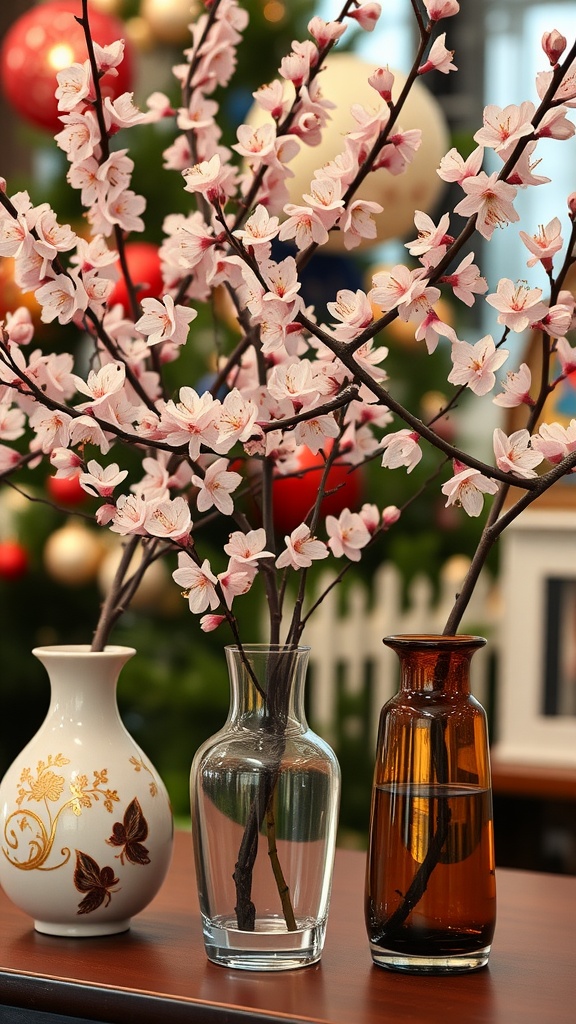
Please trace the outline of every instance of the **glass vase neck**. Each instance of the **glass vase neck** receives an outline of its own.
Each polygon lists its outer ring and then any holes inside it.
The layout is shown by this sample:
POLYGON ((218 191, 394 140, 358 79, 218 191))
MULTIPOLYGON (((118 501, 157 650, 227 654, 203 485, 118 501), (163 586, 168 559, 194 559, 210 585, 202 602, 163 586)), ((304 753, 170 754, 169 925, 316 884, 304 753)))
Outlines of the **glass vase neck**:
POLYGON ((473 654, 487 643, 483 637, 471 635, 456 635, 415 634, 384 637, 383 643, 398 654, 401 669, 400 688, 403 692, 412 691, 433 692, 438 691, 465 694, 470 692, 470 664, 473 654))
POLYGON ((249 728, 265 728, 269 731, 284 732, 288 727, 302 730, 307 728, 304 706, 304 686, 310 651, 308 647, 290 647, 282 645, 253 644, 240 646, 227 646, 225 650, 229 673, 231 692, 231 702, 228 720, 249 728))

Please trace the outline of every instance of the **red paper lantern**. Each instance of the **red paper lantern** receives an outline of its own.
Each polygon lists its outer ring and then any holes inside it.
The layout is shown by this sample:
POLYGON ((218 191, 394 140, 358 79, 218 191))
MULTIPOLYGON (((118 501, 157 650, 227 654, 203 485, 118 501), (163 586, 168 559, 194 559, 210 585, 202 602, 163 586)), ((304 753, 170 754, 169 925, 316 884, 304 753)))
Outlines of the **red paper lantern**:
MULTIPOLYGON (((55 133, 62 128, 55 93, 57 86, 56 73, 76 62, 81 64, 88 58, 83 28, 75 19, 82 14, 81 0, 49 0, 31 9, 15 21, 5 36, 0 52, 0 84, 7 100, 21 117, 39 127, 55 133)), ((126 36, 125 27, 120 20, 94 10, 89 10, 90 27, 93 39, 101 45, 106 45, 126 36)), ((132 63, 130 51, 126 46, 124 59, 119 67, 117 76, 107 74, 101 80, 102 94, 113 98, 131 89, 132 77, 132 63)))
MULTIPOLYGON (((273 507, 274 526, 281 536, 291 533, 307 516, 315 502, 322 477, 324 460, 320 452, 316 456, 307 448, 302 445, 298 458, 298 467, 303 473, 302 477, 293 476, 287 477, 277 476, 273 483, 273 507)), ((323 519, 328 515, 338 516, 343 509, 347 507, 354 511, 359 509, 363 499, 363 482, 361 470, 353 470, 349 464, 335 463, 329 471, 325 488, 328 493, 321 503, 321 515, 323 519)))
MULTIPOLYGON (((125 255, 131 279, 137 291, 137 296, 139 301, 146 297, 161 297, 164 290, 158 246, 153 243, 142 241, 127 243, 125 247, 125 255)), ((131 316, 131 307, 125 282, 122 275, 115 285, 108 302, 109 309, 116 304, 121 304, 126 315, 131 316)), ((121 274, 120 263, 117 267, 121 274)))

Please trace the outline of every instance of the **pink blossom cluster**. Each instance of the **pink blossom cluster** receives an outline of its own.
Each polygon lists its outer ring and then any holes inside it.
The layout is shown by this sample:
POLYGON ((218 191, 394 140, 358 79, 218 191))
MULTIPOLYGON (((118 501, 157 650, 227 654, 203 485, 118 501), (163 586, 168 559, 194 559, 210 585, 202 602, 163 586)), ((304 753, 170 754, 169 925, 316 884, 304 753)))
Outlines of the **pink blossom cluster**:
MULTIPOLYGON (((576 199, 573 193, 551 222, 517 231, 519 247, 528 251, 527 266, 541 271, 542 287, 503 278, 491 292, 470 241, 481 250, 497 230, 518 230, 517 193, 549 181, 536 173, 538 146, 563 144, 576 134, 570 114, 576 103, 576 50, 554 29, 541 42, 548 66, 537 75, 534 99, 501 108, 489 105, 466 158, 453 147, 440 162, 437 175, 461 193, 453 208, 434 219, 426 211, 414 209, 414 237, 405 243, 406 261, 374 272, 366 289, 339 289, 323 309, 305 305, 301 270, 337 232, 348 251, 375 241, 381 205, 361 197, 367 175, 402 175, 419 150, 421 130, 401 128, 406 89, 399 95, 389 66, 376 67, 368 79, 374 96, 370 106, 351 101, 353 127, 343 136, 340 154, 316 170, 299 202, 289 198, 290 165, 302 147, 318 146, 334 105, 323 92, 322 69, 350 26, 375 31, 381 5, 347 0, 332 21, 312 17, 307 40, 294 40, 274 79, 253 93, 259 118, 237 127, 235 144, 223 146, 217 92, 230 86, 249 17, 239 0, 211 0, 190 28, 190 44, 174 71, 183 98, 176 110, 160 92, 150 96, 146 113, 137 108, 132 94, 102 99, 100 79, 115 72, 123 58, 123 41, 102 48, 91 42, 86 0, 82 0, 88 59, 59 73, 56 91, 63 126, 55 141, 69 161, 68 184, 79 192, 90 233, 85 239, 24 191, 9 195, 6 183, 0 188, 0 257, 13 257, 18 287, 38 300, 42 321, 80 329, 84 355, 34 349, 34 325, 24 304, 10 312, 0 327, 0 476, 26 472, 47 459, 58 476, 79 475, 82 488, 98 500, 96 522, 143 549, 146 559, 177 551, 178 566, 173 575, 205 630, 227 622, 236 629, 232 603, 260 579, 278 632, 286 581, 295 572, 303 583, 314 561, 342 559, 342 572, 398 520, 402 509, 370 503, 321 518, 320 505, 332 465, 345 465, 352 474, 368 461, 381 463, 384 487, 393 468, 413 472, 428 445, 453 472, 438 471, 445 502, 477 518, 491 495, 490 537, 495 536, 510 483, 521 490, 518 511, 576 466, 576 423, 541 422, 545 400, 576 368, 576 349, 568 338, 576 326, 575 301, 566 281, 575 241, 576 199), (179 173, 191 206, 187 215, 166 212, 160 246, 164 293, 140 300, 123 256, 127 238, 145 230, 145 200, 130 187, 134 165, 127 148, 111 141, 133 127, 161 119, 173 124, 173 139, 164 152, 164 171, 179 173), (432 359, 439 347, 451 354, 447 406, 429 423, 403 404, 386 370, 385 328, 398 317, 432 359), (214 294, 224 294, 241 333, 217 353, 215 385, 208 391, 183 378, 168 392, 163 372, 196 344, 195 319, 214 294), (445 438, 434 422, 466 395, 525 412, 525 427, 493 431, 493 457, 482 461, 445 438), (321 458, 325 478, 304 520, 283 538, 274 530, 273 479, 298 473, 303 447, 321 458), (536 382, 526 361, 509 370, 509 335, 540 332, 547 375, 536 382), (213 564, 202 550, 202 528, 220 516, 230 525, 220 564, 213 564), (493 320, 492 334, 464 337, 465 312, 482 298, 493 320), (110 302, 121 264, 132 311, 110 302), (251 491, 260 518, 250 522, 243 499, 251 491), (141 472, 122 462, 126 450, 140 454, 141 472), (446 295, 453 302, 453 316, 444 314, 446 295), (280 242, 291 254, 277 256, 280 242)), ((414 5, 420 42, 407 85, 435 72, 457 71, 442 23, 460 14, 458 0, 419 0, 414 5)), ((305 623, 300 604, 286 634, 297 641, 305 623)), ((488 551, 482 534, 474 572, 488 551)))

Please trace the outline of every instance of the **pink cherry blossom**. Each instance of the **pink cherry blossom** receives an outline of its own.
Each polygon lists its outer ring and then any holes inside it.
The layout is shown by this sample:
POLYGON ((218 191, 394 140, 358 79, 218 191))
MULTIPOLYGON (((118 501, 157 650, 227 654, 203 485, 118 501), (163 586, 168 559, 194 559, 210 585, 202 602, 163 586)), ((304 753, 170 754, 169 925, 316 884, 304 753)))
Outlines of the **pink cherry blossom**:
POLYGON ((386 435, 381 442, 384 453, 381 465, 392 469, 404 466, 407 468, 407 474, 411 472, 420 461, 422 457, 422 451, 419 444, 420 437, 416 432, 404 428, 396 432, 386 435))
POLYGON ((543 455, 532 447, 530 433, 525 429, 521 429, 514 432, 509 436, 500 428, 495 428, 493 436, 493 446, 498 468, 505 472, 509 472, 523 478, 531 478, 536 476, 535 467, 541 463, 543 455))
POLYGON ((531 442, 532 448, 541 454, 541 456, 554 465, 559 463, 576 449, 576 420, 572 419, 567 427, 557 422, 549 424, 543 423, 540 427, 538 433, 532 437, 531 442))
POLYGON ((313 561, 326 558, 329 553, 326 545, 312 535, 309 527, 302 523, 289 535, 285 536, 286 549, 277 557, 275 564, 278 569, 290 566, 295 569, 306 568, 310 566, 313 561))
POLYGON ((184 543, 190 532, 192 525, 191 515, 188 503, 183 496, 178 496, 173 499, 167 499, 155 502, 148 500, 148 506, 144 526, 149 535, 166 539, 172 539, 177 542, 184 543))
POLYGON ((513 205, 517 190, 514 186, 499 180, 496 171, 489 176, 484 171, 473 177, 467 177, 461 182, 461 186, 466 193, 466 198, 460 201, 454 208, 455 212, 467 217, 477 215, 476 226, 481 235, 488 240, 492 237, 493 231, 497 228, 519 220, 519 216, 513 205))
POLYGON ((558 140, 565 140, 574 136, 576 129, 572 123, 566 116, 567 110, 567 106, 559 106, 547 111, 542 118, 535 133, 538 138, 552 138, 558 140))
POLYGON ((560 220, 555 216, 546 226, 541 225, 538 232, 531 236, 523 231, 519 232, 521 238, 528 249, 533 255, 527 262, 527 266, 531 267, 541 262, 545 270, 552 270, 552 256, 562 248, 563 243, 560 220))
POLYGON ((90 396, 90 401, 81 406, 77 406, 78 409, 96 408, 106 402, 110 396, 121 390, 124 386, 126 375, 125 363, 111 362, 106 364, 97 371, 90 370, 86 383, 80 376, 72 375, 78 392, 90 396))
POLYGON ((20 346, 29 344, 34 335, 34 327, 30 310, 26 307, 22 306, 15 309, 14 312, 7 312, 4 326, 8 337, 9 341, 20 346))
POLYGON ((223 550, 230 556, 230 564, 234 566, 251 567, 255 565, 259 559, 273 557, 273 552, 266 551, 266 534, 263 528, 247 531, 248 532, 236 531, 230 534, 228 542, 224 545, 223 550))
POLYGON ((285 205, 284 211, 288 216, 281 226, 279 232, 280 241, 294 238, 296 245, 299 250, 305 249, 314 243, 322 246, 328 239, 328 232, 319 214, 309 206, 300 206, 290 203, 285 205))
POLYGON ((319 48, 322 49, 331 42, 334 42, 341 37, 346 30, 346 26, 343 22, 332 21, 328 22, 318 16, 314 16, 308 23, 308 31, 315 40, 319 48))
POLYGON ((447 234, 449 226, 449 214, 444 214, 436 226, 433 221, 426 213, 416 210, 414 217, 414 221, 418 234, 417 238, 404 244, 412 256, 420 256, 434 249, 441 248, 443 252, 448 245, 454 239, 447 234))
POLYGON ((467 305, 472 306, 475 300, 475 294, 484 294, 488 289, 487 281, 481 274, 479 269, 473 262, 475 254, 471 251, 461 262, 453 272, 440 278, 440 282, 450 286, 455 296, 467 305))
POLYGON ((382 206, 378 203, 360 199, 356 199, 347 207, 339 221, 339 228, 343 235, 344 245, 347 250, 357 247, 363 239, 375 239, 377 235, 377 229, 373 215, 383 212, 382 206))
POLYGON ((538 319, 533 321, 531 325, 534 329, 541 330, 550 337, 555 338, 563 337, 572 326, 573 314, 573 305, 567 305, 562 303, 558 303, 545 310, 544 314, 538 319))
POLYGON ((325 177, 315 177, 311 183, 309 192, 303 195, 304 201, 318 216, 326 229, 331 228, 336 222, 343 208, 343 202, 340 182, 336 179, 325 177))
POLYGON ((113 463, 103 468, 96 460, 91 460, 86 467, 88 471, 80 474, 79 481, 83 489, 88 493, 93 495, 96 494, 102 497, 111 497, 116 487, 128 476, 128 470, 120 470, 118 464, 113 463))
POLYGON ((509 371, 506 377, 502 382, 502 392, 493 398, 493 403, 498 406, 504 408, 513 408, 525 404, 529 406, 533 406, 534 402, 530 395, 531 381, 531 373, 530 369, 526 363, 522 363, 518 371, 509 371))
POLYGON ((485 147, 492 148, 504 157, 505 155, 519 139, 532 134, 533 130, 532 120, 536 111, 533 102, 525 101, 518 106, 511 104, 503 108, 493 105, 488 105, 484 110, 484 127, 475 133, 474 140, 479 144, 485 147))
POLYGON ((58 104, 58 109, 62 111, 71 111, 84 100, 93 94, 92 80, 89 60, 85 60, 84 64, 76 63, 56 73, 58 84, 55 94, 58 104))
POLYGON ((499 486, 497 482, 483 475, 479 470, 467 467, 457 462, 454 464, 455 474, 450 480, 443 484, 441 490, 447 497, 446 506, 454 505, 461 506, 470 517, 478 517, 482 512, 484 501, 484 494, 495 494, 499 486))
POLYGON ((381 15, 381 6, 379 3, 369 2, 361 4, 358 8, 347 11, 347 15, 357 21, 360 26, 366 31, 370 32, 374 30, 377 22, 381 15))
POLYGON ((499 311, 498 322, 504 325, 515 332, 521 332, 530 324, 542 318, 548 312, 547 307, 541 300, 542 292, 541 288, 531 288, 523 282, 514 282, 505 278, 499 281, 496 293, 492 293, 486 297, 486 302, 499 311))
POLYGON ((382 512, 382 526, 384 530, 390 529, 401 517, 401 511, 396 505, 387 505, 382 512))
POLYGON ((112 435, 107 435, 102 428, 92 416, 88 415, 82 415, 74 418, 70 426, 70 443, 73 445, 82 445, 91 444, 97 447, 102 455, 106 455, 110 449, 111 444, 110 437, 112 435))
POLYGON ((55 279, 43 285, 35 292, 35 296, 42 309, 41 318, 43 323, 50 323, 56 319, 61 324, 71 323, 77 313, 81 313, 85 311, 88 305, 88 296, 82 283, 77 277, 60 274, 55 279))
POLYGON ((556 65, 566 48, 567 44, 566 38, 557 30, 552 30, 543 34, 542 39, 542 47, 552 66, 556 65))
POLYGON ((414 291, 421 283, 420 279, 422 274, 421 270, 410 270, 402 265, 397 265, 389 271, 381 271, 375 274, 372 279, 373 287, 368 296, 369 300, 385 312, 389 311, 398 306, 411 303, 414 291))
POLYGON ((23 435, 25 426, 25 416, 21 409, 12 405, 11 400, 7 398, 0 399, 0 439, 5 440, 15 440, 23 435))
POLYGON ((458 69, 452 61, 455 52, 448 50, 445 45, 446 33, 442 33, 434 41, 429 51, 427 59, 418 69, 418 74, 422 75, 434 70, 447 74, 458 69))
POLYGON ((561 365, 562 373, 565 376, 576 371, 576 347, 572 347, 565 337, 562 337, 557 340, 556 347, 556 353, 561 365))
POLYGON ((230 609, 235 596, 243 595, 250 590, 254 575, 253 572, 236 569, 230 569, 218 574, 217 578, 223 594, 226 606, 230 609))
POLYGON ((170 340, 176 345, 183 345, 186 341, 188 334, 188 326, 197 316, 196 310, 180 305, 176 306, 171 295, 166 294, 161 302, 154 298, 143 298, 142 303, 143 315, 135 324, 135 329, 146 336, 148 345, 154 345, 170 340))
POLYGON ((178 403, 170 399, 163 408, 160 424, 162 434, 171 445, 187 445, 190 458, 194 461, 198 458, 202 444, 210 446, 217 440, 218 434, 217 421, 221 404, 207 391, 200 395, 192 388, 185 386, 180 389, 178 403))
POLYGON ((239 473, 228 470, 229 461, 220 457, 209 465, 203 477, 192 475, 192 483, 199 489, 196 500, 199 513, 214 507, 224 515, 231 515, 234 509, 234 505, 230 493, 235 490, 242 481, 242 477, 239 473))
POLYGON ((392 90, 394 82, 394 73, 388 68, 379 67, 368 79, 369 83, 388 104, 392 99, 392 90))
POLYGON ((533 185, 535 186, 548 183, 551 179, 542 175, 537 175, 533 173, 540 161, 539 159, 532 160, 532 155, 537 147, 537 142, 533 141, 526 145, 511 171, 506 178, 507 183, 523 188, 533 185))
POLYGON ((476 177, 479 173, 481 169, 484 156, 484 147, 477 147, 465 160, 454 147, 441 159, 439 168, 437 173, 444 181, 462 183, 467 177, 476 177))
POLYGON ((200 566, 185 552, 178 552, 178 567, 172 574, 174 581, 185 589, 184 595, 188 600, 190 611, 197 614, 204 612, 208 607, 213 610, 218 607, 220 601, 215 588, 218 581, 216 576, 211 571, 209 560, 205 559, 200 566))
POLYGON ((200 620, 200 627, 203 632, 211 632, 218 628, 222 623, 226 621, 226 615, 210 614, 205 614, 200 620))
POLYGON ((428 13, 429 17, 431 21, 437 21, 457 14, 460 8, 458 0, 424 0, 424 4, 428 13))
POLYGON ((344 556, 353 561, 359 561, 361 557, 361 551, 370 540, 370 532, 365 522, 359 513, 352 512, 348 509, 343 509, 338 518, 328 514, 325 523, 329 538, 328 545, 336 559, 344 556))
POLYGON ((505 362, 509 355, 508 351, 496 348, 494 341, 491 335, 487 335, 474 344, 458 341, 452 344, 452 357, 453 367, 448 377, 448 381, 456 385, 465 385, 478 396, 486 395, 493 388, 496 381, 495 372, 505 362))
POLYGON ((233 388, 225 397, 221 405, 218 423, 218 439, 213 444, 214 450, 221 454, 226 454, 238 440, 247 441, 255 431, 255 423, 258 412, 258 406, 250 399, 246 399, 237 388, 233 388))
POLYGON ((271 217, 264 206, 258 205, 253 213, 247 220, 243 228, 235 230, 234 235, 242 240, 245 245, 256 246, 261 246, 270 242, 278 234, 279 226, 279 217, 271 217))

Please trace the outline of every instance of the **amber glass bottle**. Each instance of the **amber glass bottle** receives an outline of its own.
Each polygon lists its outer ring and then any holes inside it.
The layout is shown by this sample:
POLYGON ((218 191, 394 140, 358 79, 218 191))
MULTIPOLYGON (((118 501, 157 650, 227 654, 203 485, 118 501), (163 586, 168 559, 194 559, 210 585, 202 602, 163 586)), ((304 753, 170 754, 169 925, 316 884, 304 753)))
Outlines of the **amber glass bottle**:
POLYGON ((470 692, 469 673, 472 654, 486 642, 479 636, 389 636, 383 641, 399 655, 401 671, 400 691, 382 708, 378 738, 371 811, 365 909, 372 958, 378 966, 412 972, 443 973, 474 970, 487 964, 495 925, 496 901, 492 801, 486 713, 470 692))

